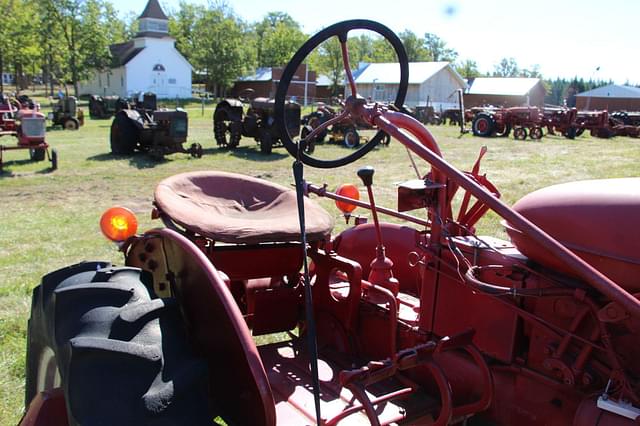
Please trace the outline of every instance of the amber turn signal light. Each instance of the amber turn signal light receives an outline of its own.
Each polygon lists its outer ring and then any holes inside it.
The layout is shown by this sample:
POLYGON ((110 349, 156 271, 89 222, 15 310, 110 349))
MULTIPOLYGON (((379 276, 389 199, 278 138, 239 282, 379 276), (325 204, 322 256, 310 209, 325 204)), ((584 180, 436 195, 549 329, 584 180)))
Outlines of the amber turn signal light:
POLYGON ((117 207, 112 207, 105 211, 100 220, 100 226, 103 233, 107 238, 115 242, 121 242, 136 234, 138 225, 137 219, 134 213, 125 207, 117 207))
MULTIPOLYGON (((360 200, 360 194, 358 189, 355 185, 351 184, 341 184, 336 191, 336 194, 344 197, 356 200, 360 200)), ((351 213, 357 206, 348 202, 344 201, 336 200, 335 203, 338 209, 345 214, 351 213)))

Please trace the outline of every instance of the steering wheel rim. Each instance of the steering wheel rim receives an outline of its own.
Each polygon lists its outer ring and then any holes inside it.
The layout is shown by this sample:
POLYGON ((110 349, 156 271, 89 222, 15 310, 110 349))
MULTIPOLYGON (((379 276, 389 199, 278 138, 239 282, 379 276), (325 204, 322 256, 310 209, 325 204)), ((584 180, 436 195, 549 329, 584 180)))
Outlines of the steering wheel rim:
POLYGON ((293 141, 288 132, 285 120, 285 102, 287 92, 296 71, 310 53, 323 42, 334 36, 338 37, 341 43, 346 43, 348 31, 359 29, 369 30, 377 33, 386 39, 391 45, 396 53, 401 71, 400 82, 394 104, 397 108, 401 108, 404 103, 408 87, 408 58, 402 42, 396 34, 387 27, 377 22, 369 20, 347 20, 332 25, 319 32, 306 41, 294 55, 287 65, 278 84, 275 100, 275 118, 281 134, 283 143, 288 152, 295 158, 299 158, 306 165, 319 168, 334 168, 343 166, 357 160, 373 149, 384 138, 384 132, 379 130, 373 138, 356 151, 344 157, 333 160, 323 160, 311 157, 302 150, 298 151, 298 144, 293 141))

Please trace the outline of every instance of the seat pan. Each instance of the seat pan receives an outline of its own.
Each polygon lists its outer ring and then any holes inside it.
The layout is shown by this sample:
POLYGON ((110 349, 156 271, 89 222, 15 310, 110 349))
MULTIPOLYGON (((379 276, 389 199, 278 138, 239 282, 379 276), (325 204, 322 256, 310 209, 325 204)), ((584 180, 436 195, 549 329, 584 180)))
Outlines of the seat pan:
MULTIPOLYGON (((189 230, 219 242, 254 244, 266 242, 282 242, 301 241, 295 190, 260 179, 240 174, 214 171, 202 171, 177 174, 161 181, 156 188, 154 196, 156 207, 173 221, 189 230)), ((321 207, 311 199, 304 198, 307 241, 315 241, 323 239, 328 236, 333 228, 333 218, 321 207)))

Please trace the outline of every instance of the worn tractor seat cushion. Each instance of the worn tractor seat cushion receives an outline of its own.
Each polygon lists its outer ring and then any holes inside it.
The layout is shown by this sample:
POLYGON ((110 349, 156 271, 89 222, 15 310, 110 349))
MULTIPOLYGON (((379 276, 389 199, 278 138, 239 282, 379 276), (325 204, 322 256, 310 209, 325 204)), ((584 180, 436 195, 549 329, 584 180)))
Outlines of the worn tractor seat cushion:
MULTIPOLYGON (((260 179, 235 173, 203 171, 179 174, 165 179, 159 183, 155 191, 155 202, 160 211, 177 223, 187 229, 221 242, 254 244, 264 242, 278 242, 301 241, 295 190, 260 179)), ((331 233, 333 226, 333 219, 325 210, 312 200, 304 197, 307 241, 321 240, 331 233)))

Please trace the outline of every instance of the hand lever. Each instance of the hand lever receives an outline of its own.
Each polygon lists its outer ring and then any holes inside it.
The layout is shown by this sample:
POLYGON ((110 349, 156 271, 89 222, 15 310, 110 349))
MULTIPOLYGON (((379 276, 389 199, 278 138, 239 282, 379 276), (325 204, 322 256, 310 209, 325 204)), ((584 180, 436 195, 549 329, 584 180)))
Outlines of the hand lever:
POLYGON ((372 213, 377 240, 376 257, 370 264, 370 271, 368 281, 375 285, 378 285, 389 289, 396 297, 399 291, 399 281, 393 277, 392 269, 393 263, 390 259, 386 257, 382 236, 381 229, 379 222, 372 189, 373 177, 375 171, 373 167, 368 166, 362 168, 357 171, 357 175, 359 176, 367 190, 372 213))

